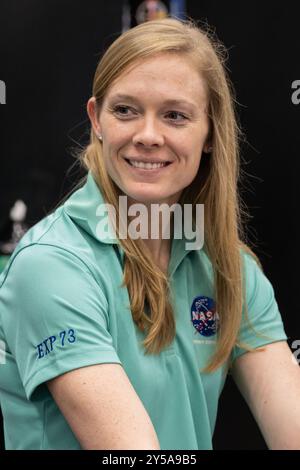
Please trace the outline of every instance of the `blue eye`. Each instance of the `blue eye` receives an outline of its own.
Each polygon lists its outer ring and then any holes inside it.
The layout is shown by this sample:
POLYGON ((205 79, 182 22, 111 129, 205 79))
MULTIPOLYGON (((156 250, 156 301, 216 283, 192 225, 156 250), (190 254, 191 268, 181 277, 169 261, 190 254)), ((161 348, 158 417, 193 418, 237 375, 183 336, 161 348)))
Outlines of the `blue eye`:
MULTIPOLYGON (((171 115, 170 114, 181 116, 181 120, 182 119, 186 120, 188 118, 185 115, 179 112, 175 111, 171 111, 167 114, 171 115)), ((178 119, 177 119, 173 119, 171 120, 178 121, 178 119)))
POLYGON ((113 111, 118 113, 123 116, 127 116, 129 114, 125 114, 123 113, 119 111, 123 109, 127 110, 131 110, 130 109, 128 106, 122 105, 118 105, 113 107, 113 111))
MULTIPOLYGON (((135 111, 131 108, 125 105, 117 105, 112 108, 112 111, 120 116, 125 117, 129 116, 131 115, 127 112, 125 111, 129 111, 133 112, 135 111)), ((179 117, 179 119, 173 118, 171 118, 169 119, 175 123, 189 119, 185 116, 185 115, 177 111, 168 111, 170 112, 166 113, 166 116, 171 115, 179 117)))

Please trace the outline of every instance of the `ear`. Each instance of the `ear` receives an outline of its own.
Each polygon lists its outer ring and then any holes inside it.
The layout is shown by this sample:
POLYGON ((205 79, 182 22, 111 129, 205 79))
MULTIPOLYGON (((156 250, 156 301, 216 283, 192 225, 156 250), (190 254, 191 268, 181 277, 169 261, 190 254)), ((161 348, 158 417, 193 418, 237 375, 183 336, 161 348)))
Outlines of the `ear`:
POLYGON ((97 106, 96 105, 96 98, 93 96, 88 100, 87 105, 87 113, 94 131, 97 135, 101 134, 101 127, 99 122, 97 106))
POLYGON ((212 148, 211 141, 209 140, 207 140, 204 145, 202 151, 207 154, 208 154, 212 152, 212 148))

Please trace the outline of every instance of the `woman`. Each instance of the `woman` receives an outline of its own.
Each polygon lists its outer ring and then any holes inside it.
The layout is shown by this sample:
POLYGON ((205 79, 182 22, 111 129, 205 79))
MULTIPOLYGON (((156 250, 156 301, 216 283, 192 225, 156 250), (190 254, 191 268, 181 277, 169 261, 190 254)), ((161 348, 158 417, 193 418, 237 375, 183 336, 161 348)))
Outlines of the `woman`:
POLYGON ((222 46, 192 22, 168 18, 142 24, 124 33, 109 47, 98 65, 87 110, 91 123, 90 143, 80 156, 88 176, 66 202, 31 229, 21 240, 1 278, 0 301, 1 321, 0 338, 6 349, 6 362, 1 367, 1 399, 6 449, 211 449, 219 397, 229 370, 247 401, 270 448, 299 448, 299 372, 293 361, 271 284, 264 274, 255 255, 243 241, 241 211, 237 192, 239 131, 235 117, 231 87, 224 66, 225 55, 222 46), (166 226, 150 212, 155 204, 164 204, 164 208, 193 208, 190 212, 183 211, 182 223, 190 226, 196 235, 203 229, 204 243, 196 249, 188 244, 189 236, 175 237, 175 214, 170 211, 166 226), (205 209, 205 227, 196 217, 202 204, 205 209), (139 205, 143 217, 138 219, 135 204, 139 205), (119 203, 125 199, 127 211, 119 203), (284 399, 289 384, 288 401, 284 399))

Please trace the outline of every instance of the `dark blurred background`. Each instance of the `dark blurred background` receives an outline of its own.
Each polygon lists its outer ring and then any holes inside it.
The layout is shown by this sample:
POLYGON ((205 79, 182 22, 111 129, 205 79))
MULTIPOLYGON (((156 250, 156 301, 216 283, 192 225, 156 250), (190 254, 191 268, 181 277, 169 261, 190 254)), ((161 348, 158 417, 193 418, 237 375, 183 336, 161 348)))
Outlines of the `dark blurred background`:
MULTIPOLYGON (((72 155, 73 150, 87 143, 89 132, 86 103, 91 94, 93 76, 98 62, 104 51, 121 33, 123 26, 127 24, 125 2, 119 0, 107 1, 35 0, 0 0, 0 80, 6 84, 6 104, 0 106, 0 241, 7 241, 11 233, 10 210, 17 200, 22 200, 27 208, 24 226, 29 227, 46 215, 74 185, 82 176, 72 155)), ((262 2, 258 1, 222 2, 215 0, 198 1, 186 0, 186 15, 210 25, 228 49, 228 71, 236 90, 237 109, 242 127, 246 135, 241 147, 242 167, 246 177, 242 187, 242 194, 252 216, 247 225, 248 238, 262 262, 267 276, 272 282, 292 350, 293 342, 300 338, 300 324, 296 299, 296 267, 299 263, 296 223, 299 188, 298 178, 299 172, 298 150, 300 142, 299 122, 300 108, 293 82, 300 79, 300 43, 298 35, 300 6, 295 2, 262 2)), ((265 449, 266 445, 244 401, 229 376, 220 400, 218 418, 214 438, 214 449, 265 449)), ((127 1, 131 27, 136 25, 135 12, 141 1, 127 1)), ((170 1, 163 4, 170 9, 170 1)))

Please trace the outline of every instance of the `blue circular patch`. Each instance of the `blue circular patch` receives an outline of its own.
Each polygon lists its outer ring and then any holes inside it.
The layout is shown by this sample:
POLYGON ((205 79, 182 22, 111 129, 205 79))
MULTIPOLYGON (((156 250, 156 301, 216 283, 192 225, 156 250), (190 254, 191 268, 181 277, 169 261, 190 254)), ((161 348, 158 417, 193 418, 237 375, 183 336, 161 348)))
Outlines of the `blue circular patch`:
POLYGON ((191 310, 191 320, 196 330, 203 336, 208 337, 213 335, 217 332, 218 328, 218 324, 219 318, 216 309, 215 301, 209 297, 203 296, 198 296, 193 299, 191 310))

